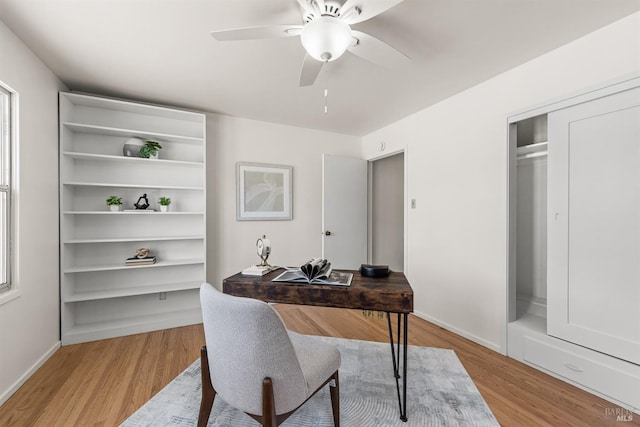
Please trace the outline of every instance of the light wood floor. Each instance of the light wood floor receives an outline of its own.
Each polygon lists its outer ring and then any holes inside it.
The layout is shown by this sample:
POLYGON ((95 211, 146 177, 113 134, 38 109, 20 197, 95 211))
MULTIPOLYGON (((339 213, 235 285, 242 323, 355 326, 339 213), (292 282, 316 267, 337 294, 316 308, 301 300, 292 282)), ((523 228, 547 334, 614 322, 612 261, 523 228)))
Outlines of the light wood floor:
MULTIPOLYGON (((199 349, 204 342, 202 324, 186 327, 63 347, 54 354, 0 409, 0 426, 117 426, 199 357, 199 349)), ((609 414, 618 407, 610 403, 415 317, 410 317, 409 344, 454 349, 479 390, 500 423, 505 426, 640 426, 640 416, 635 415, 632 422, 616 422, 615 416, 609 414)), ((365 318, 362 311, 279 305, 278 309, 290 329, 303 333, 375 341, 387 341, 386 320, 374 316, 365 318)))

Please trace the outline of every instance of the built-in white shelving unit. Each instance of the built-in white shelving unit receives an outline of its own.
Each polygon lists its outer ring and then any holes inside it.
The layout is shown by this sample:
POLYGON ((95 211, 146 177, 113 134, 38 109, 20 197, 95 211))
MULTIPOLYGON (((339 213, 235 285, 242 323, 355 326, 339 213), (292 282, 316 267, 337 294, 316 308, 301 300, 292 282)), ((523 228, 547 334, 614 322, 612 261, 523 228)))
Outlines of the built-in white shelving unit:
POLYGON ((60 206, 61 326, 62 344, 69 344, 192 324, 201 322, 198 289, 206 276, 205 116, 200 113, 74 93, 60 93, 60 206), (161 142, 160 159, 124 157, 123 143, 133 137, 161 142), (158 261, 152 265, 125 266, 125 259, 134 255, 136 248, 147 247, 158 261), (123 197, 123 211, 111 212, 105 204, 106 198, 112 195, 123 197), (152 211, 130 211, 143 193, 147 195, 152 211), (169 212, 159 212, 158 199, 161 195, 172 199, 169 212))

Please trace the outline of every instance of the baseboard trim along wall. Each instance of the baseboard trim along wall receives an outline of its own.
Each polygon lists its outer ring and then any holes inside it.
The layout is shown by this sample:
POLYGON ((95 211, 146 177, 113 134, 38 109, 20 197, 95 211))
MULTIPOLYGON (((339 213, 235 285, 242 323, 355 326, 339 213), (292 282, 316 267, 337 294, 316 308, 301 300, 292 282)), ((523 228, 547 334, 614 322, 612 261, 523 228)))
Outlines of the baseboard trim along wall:
POLYGON ((58 341, 42 356, 10 387, 0 395, 0 407, 25 383, 61 346, 61 343, 62 342, 58 341))
POLYGON ((488 348, 501 354, 505 354, 501 350, 500 346, 494 343, 485 340, 453 326, 423 313, 416 311, 415 310, 413 314, 422 319, 432 323, 454 333, 470 340, 478 344, 488 348))

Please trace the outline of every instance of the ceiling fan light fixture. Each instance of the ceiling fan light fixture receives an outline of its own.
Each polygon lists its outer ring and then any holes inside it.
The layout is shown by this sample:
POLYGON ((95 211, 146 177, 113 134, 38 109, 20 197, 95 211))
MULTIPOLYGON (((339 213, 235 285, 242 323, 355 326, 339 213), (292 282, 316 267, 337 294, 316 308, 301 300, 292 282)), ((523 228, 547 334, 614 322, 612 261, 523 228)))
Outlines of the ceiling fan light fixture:
POLYGON ((352 42, 353 38, 350 26, 346 23, 339 19, 331 16, 321 16, 315 18, 307 24, 302 31, 301 36, 301 40, 302 44, 310 56, 319 61, 325 62, 334 60, 340 57, 346 50, 352 42))

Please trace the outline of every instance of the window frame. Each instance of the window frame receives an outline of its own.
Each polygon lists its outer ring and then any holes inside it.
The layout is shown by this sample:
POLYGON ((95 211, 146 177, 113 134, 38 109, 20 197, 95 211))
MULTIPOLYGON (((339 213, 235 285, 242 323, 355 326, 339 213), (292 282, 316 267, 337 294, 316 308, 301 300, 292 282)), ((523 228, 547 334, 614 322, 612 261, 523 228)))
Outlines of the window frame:
POLYGON ((0 252, 0 268, 5 270, 0 272, 0 293, 3 297, 15 289, 13 278, 13 198, 14 164, 13 159, 16 133, 17 93, 0 81, 0 195, 4 194, 4 204, 0 199, 0 209, 4 210, 5 223, 0 225, 0 245, 4 245, 3 251, 0 252))

